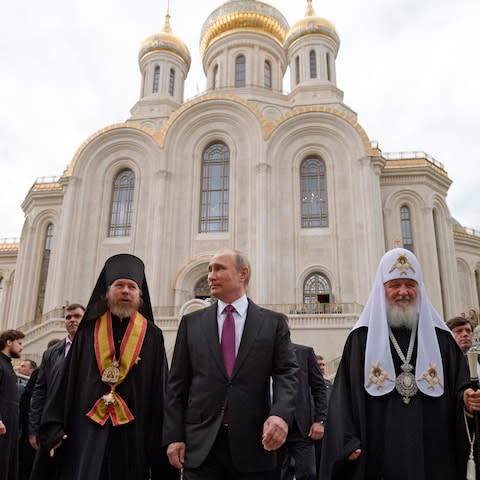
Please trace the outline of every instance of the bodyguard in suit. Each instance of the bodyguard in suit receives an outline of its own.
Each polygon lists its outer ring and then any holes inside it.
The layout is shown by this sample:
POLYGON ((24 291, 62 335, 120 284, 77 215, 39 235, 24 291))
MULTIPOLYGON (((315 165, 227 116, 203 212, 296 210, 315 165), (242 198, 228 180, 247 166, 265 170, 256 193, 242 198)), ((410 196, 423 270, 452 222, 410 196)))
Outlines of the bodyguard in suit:
POLYGON ((179 327, 168 384, 163 437, 170 463, 177 468, 183 468, 183 480, 265 480, 276 466, 276 450, 284 443, 295 407, 298 368, 290 340, 286 318, 281 314, 259 307, 245 296, 250 274, 249 262, 240 252, 233 250, 221 250, 214 255, 209 264, 208 280, 212 296, 218 299, 211 307, 183 316, 179 327))
POLYGON ((327 406, 327 389, 323 376, 320 371, 313 348, 298 344, 293 345, 299 367, 297 374, 298 384, 294 418, 285 443, 279 453, 279 462, 277 469, 276 480, 289 480, 294 478, 298 480, 317 480, 317 475, 315 457, 315 441, 323 437, 327 406), (290 458, 294 458, 294 468, 290 467, 290 458))
MULTIPOLYGON (((326 396, 327 406, 327 412, 328 410, 328 406, 333 385, 331 381, 326 378, 326 362, 325 358, 321 355, 317 354, 316 357, 317 363, 325 383, 327 390, 326 396)), ((320 465, 321 455, 323 440, 323 435, 321 438, 315 441, 316 470, 318 474, 320 471, 320 465)))
POLYGON ((38 377, 33 390, 30 406, 29 417, 29 441, 31 446, 37 450, 31 478, 35 480, 40 480, 41 476, 40 471, 47 470, 42 466, 45 464, 51 464, 51 469, 54 469, 54 461, 45 450, 39 449, 38 434, 44 408, 47 400, 52 391, 54 391, 60 379, 65 357, 66 357, 85 311, 85 307, 77 303, 68 305, 65 309, 65 326, 67 333, 66 338, 56 343, 44 352, 38 372, 38 377))

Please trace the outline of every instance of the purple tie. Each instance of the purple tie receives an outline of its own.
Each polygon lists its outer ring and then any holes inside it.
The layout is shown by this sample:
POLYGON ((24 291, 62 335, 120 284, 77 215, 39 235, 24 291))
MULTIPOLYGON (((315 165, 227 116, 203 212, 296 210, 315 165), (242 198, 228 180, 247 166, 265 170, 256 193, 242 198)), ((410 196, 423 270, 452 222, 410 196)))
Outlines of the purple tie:
POLYGON ((232 373, 235 361, 235 323, 233 315, 234 307, 231 305, 227 305, 223 311, 227 313, 224 321, 221 338, 221 349, 224 362, 228 377, 230 378, 232 373))

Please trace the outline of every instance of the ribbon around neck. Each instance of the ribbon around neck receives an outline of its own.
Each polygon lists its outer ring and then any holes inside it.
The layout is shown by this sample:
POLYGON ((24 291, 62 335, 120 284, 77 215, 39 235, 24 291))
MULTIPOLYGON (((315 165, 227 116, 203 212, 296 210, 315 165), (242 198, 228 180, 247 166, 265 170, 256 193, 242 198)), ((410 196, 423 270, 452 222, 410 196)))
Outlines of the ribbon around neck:
POLYGON ((134 417, 126 403, 116 390, 117 386, 121 384, 139 358, 139 354, 142 347, 147 327, 147 320, 138 312, 133 312, 120 347, 120 358, 116 362, 111 313, 108 311, 96 321, 94 336, 94 344, 95 354, 101 378, 107 368, 116 367, 119 374, 116 382, 110 384, 110 391, 98 399, 91 409, 86 415, 92 420, 102 426, 106 423, 109 418, 114 426, 126 424, 134 420, 134 417))

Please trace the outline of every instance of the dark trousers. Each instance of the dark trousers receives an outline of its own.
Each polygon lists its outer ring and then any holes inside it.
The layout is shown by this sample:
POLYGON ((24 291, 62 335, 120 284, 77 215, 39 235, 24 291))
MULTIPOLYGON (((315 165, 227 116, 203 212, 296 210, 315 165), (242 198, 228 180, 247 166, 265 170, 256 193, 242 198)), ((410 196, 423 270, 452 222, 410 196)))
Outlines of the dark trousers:
POLYGON ((183 480, 264 480, 269 478, 270 472, 239 472, 234 466, 231 457, 227 427, 221 427, 213 446, 210 452, 204 462, 199 467, 191 469, 183 469, 183 480))
POLYGON ((277 480, 291 480, 294 474, 296 480, 317 480, 314 441, 309 438, 304 436, 299 430, 294 421, 292 427, 289 433, 287 439, 284 445, 278 452, 278 460, 275 478, 277 480), (295 463, 292 467, 291 462, 292 458, 295 463))
POLYGON ((323 439, 314 442, 315 446, 315 447, 316 467, 319 480, 320 480, 319 471, 320 473, 320 466, 322 449, 322 445, 323 439))

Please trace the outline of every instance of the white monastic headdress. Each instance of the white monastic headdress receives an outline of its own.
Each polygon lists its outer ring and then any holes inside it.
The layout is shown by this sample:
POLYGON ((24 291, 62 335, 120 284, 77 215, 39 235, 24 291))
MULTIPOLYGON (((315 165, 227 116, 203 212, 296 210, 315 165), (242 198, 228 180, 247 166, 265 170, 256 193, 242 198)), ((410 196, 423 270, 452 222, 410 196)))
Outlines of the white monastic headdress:
POLYGON ((384 285, 388 281, 399 278, 412 279, 416 281, 418 285, 417 303, 418 315, 417 352, 415 371, 415 377, 418 389, 428 396, 437 397, 443 395, 444 385, 444 376, 441 356, 435 329, 435 327, 450 331, 434 308, 427 296, 419 263, 414 254, 408 250, 401 248, 396 248, 389 251, 382 257, 377 271, 374 285, 364 309, 353 329, 364 326, 368 327, 365 357, 365 388, 368 393, 374 396, 385 395, 394 389, 396 375, 390 345, 386 312, 386 299, 384 285), (375 369, 381 372, 386 381, 374 383, 368 381, 375 369))

